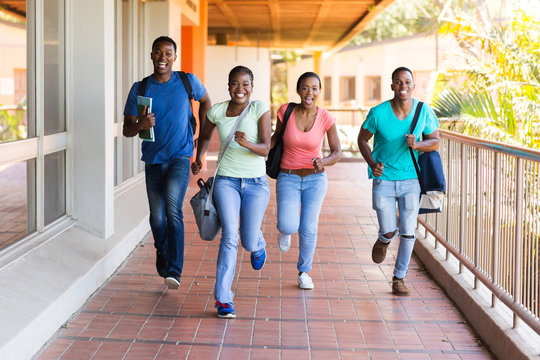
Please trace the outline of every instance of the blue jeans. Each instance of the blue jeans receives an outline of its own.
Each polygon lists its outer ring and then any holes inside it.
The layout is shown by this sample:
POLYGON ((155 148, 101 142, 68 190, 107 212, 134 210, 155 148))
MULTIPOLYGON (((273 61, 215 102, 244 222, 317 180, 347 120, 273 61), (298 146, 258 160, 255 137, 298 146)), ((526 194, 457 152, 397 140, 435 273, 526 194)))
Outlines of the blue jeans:
POLYGON ((189 180, 190 163, 190 159, 186 157, 182 157, 173 159, 163 164, 145 164, 145 173, 147 194, 149 203, 150 213, 150 224, 154 240, 154 246, 158 251, 167 255, 168 265, 168 271, 177 273, 178 275, 182 275, 184 252, 184 228, 182 207, 189 180))
POLYGON ((268 181, 266 175, 256 178, 237 178, 217 175, 214 189, 214 200, 220 219, 222 227, 222 234, 217 262, 215 290, 214 295, 216 300, 224 304, 229 304, 233 307, 233 293, 231 289, 234 277, 239 242, 239 238, 244 249, 250 252, 258 252, 264 249, 266 244, 261 228, 262 221, 268 204, 270 193, 268 181), (240 236, 238 231, 240 228, 240 236))
POLYGON ((293 234, 298 231, 299 239, 299 256, 297 265, 297 269, 301 272, 309 272, 312 268, 313 255, 316 247, 318 226, 318 221, 321 208, 327 189, 327 176, 325 172, 309 175, 301 177, 297 175, 280 172, 278 176, 276 185, 278 221, 277 226, 280 233, 287 235, 293 234))
POLYGON ((413 250, 416 237, 415 232, 419 207, 420 187, 417 179, 390 181, 374 179, 372 188, 373 198, 373 209, 376 210, 379 224, 379 239, 384 243, 388 243, 400 234, 400 242, 394 270, 394 275, 398 278, 403 278, 407 275, 408 267, 413 250), (397 224, 396 201, 399 209, 399 230, 397 224), (394 236, 389 239, 383 236, 385 234, 395 232, 394 236))

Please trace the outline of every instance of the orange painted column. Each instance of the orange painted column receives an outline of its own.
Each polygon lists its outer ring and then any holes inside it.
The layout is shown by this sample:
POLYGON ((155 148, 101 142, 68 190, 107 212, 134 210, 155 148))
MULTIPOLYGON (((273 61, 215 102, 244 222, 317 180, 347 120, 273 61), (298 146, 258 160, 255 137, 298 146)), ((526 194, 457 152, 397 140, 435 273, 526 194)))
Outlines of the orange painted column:
MULTIPOLYGON (((200 13, 199 26, 182 26, 181 33, 180 55, 181 59, 181 69, 186 72, 190 72, 194 74, 205 84, 205 71, 206 49, 208 33, 208 0, 199 0, 200 13)), ((198 116, 199 102, 193 102, 193 108, 194 114, 198 121, 199 122, 198 116)), ((197 130, 195 137, 197 137, 201 129, 200 124, 198 122, 197 130)), ((206 166, 205 162, 203 158, 203 168, 206 166)))

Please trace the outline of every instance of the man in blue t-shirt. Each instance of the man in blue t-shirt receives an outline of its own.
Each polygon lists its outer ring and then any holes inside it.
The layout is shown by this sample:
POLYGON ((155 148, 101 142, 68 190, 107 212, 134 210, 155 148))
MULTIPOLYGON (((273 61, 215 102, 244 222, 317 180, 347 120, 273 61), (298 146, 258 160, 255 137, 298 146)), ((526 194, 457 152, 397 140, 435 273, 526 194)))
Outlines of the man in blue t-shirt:
POLYGON ((391 88, 395 94, 393 98, 371 109, 358 135, 358 146, 369 167, 369 178, 373 179, 372 193, 373 207, 377 214, 379 226, 379 235, 372 249, 372 258, 375 263, 381 263, 385 258, 389 243, 399 235, 400 241, 392 282, 392 292, 398 296, 408 295, 409 291, 404 282, 416 238, 415 233, 416 223, 419 209, 420 187, 409 149, 412 148, 416 158, 419 151, 428 152, 437 150, 439 145, 438 121, 430 107, 424 104, 422 108, 413 134, 410 134, 410 129, 419 101, 411 97, 414 87, 413 74, 408 68, 399 67, 392 74, 391 88), (399 209, 399 230, 397 224, 396 201, 399 209), (368 142, 374 135, 373 152, 368 142))
MULTIPOLYGON (((184 252, 184 228, 182 207, 189 180, 190 160, 193 154, 194 141, 192 128, 190 123, 191 109, 187 91, 178 72, 172 72, 172 66, 177 57, 177 45, 170 37, 162 36, 153 41, 151 56, 154 69, 153 75, 147 79, 145 96, 152 98, 151 113, 146 109, 140 119, 137 118, 137 96, 141 82, 134 83, 129 93, 124 112, 123 134, 128 137, 133 137, 143 130, 153 129, 155 141, 144 141, 142 145, 142 159, 145 163, 145 179, 150 211, 150 224, 156 249, 156 265, 159 275, 165 278, 165 283, 169 289, 177 289, 180 284, 180 277, 182 273, 184 252)), ((204 125, 207 111, 212 105, 205 88, 195 75, 188 74, 194 97, 200 103, 199 112, 200 127, 204 125)))

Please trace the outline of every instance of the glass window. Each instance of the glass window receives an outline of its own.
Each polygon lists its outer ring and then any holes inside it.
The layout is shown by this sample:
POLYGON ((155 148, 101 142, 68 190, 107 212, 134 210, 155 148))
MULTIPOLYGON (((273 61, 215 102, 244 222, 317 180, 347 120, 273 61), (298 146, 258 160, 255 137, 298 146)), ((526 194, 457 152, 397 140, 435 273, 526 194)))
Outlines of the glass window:
POLYGON ((341 77, 340 80, 340 100, 343 102, 352 101, 350 100, 355 100, 356 96, 355 92, 356 88, 356 78, 353 76, 347 76, 345 77, 341 77))
POLYGON ((35 187, 33 186, 35 177, 34 168, 35 160, 32 160, 19 162, 11 165, 0 166, 0 249, 5 248, 35 230, 35 209, 31 204, 35 203, 35 187))
POLYGON ((323 85, 323 89, 324 103, 326 104, 330 104, 331 102, 332 80, 333 79, 329 76, 325 76, 324 78, 323 85))
POLYGON ((65 192, 66 184, 65 173, 65 151, 55 152, 44 157, 44 207, 45 225, 49 224, 61 216, 65 214, 66 209, 65 192))
POLYGON ((44 85, 46 90, 44 93, 44 134, 47 135, 65 131, 64 100, 65 99, 64 88, 64 0, 48 0, 44 9, 44 27, 43 31, 44 41, 44 85))
POLYGON ((370 105, 380 102, 381 98, 381 76, 365 76, 365 86, 364 90, 365 98, 365 104, 370 105))
POLYGON ((0 142, 6 142, 28 138, 26 106, 26 50, 27 46, 26 33, 26 1, 20 1, 15 5, 11 6, 9 11, 0 6, 0 54, 1 58, 0 65, 0 142))

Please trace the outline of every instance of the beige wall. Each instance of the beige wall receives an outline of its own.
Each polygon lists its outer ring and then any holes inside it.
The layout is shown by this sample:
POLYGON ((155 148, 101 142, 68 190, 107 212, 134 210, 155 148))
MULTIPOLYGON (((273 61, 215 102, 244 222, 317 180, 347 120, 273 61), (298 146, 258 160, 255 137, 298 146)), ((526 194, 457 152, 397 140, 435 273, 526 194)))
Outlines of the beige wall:
MULTIPOLYGON (((436 68, 436 38, 419 35, 409 37, 378 42, 339 52, 328 57, 323 60, 321 79, 325 77, 331 77, 332 85, 331 104, 326 104, 335 107, 351 107, 355 108, 370 107, 394 96, 390 88, 391 80, 391 74, 396 67, 403 66, 407 67, 415 73, 416 87, 414 95, 418 99, 429 101, 430 95, 428 91, 431 87, 436 68), (342 85, 340 79, 346 77, 356 77, 355 97, 353 101, 341 101, 340 92, 342 85), (380 83, 381 95, 380 100, 369 101, 366 97, 366 77, 380 77, 380 83)), ((313 71, 313 59, 308 59, 288 65, 288 74, 289 100, 294 100, 296 96, 295 86, 297 78, 305 71, 313 71)), ((439 40, 439 49, 446 49, 450 47, 448 40, 439 40)), ((439 50, 439 64, 444 61, 445 51, 439 50)), ((322 99, 318 100, 322 106, 322 99)))
MULTIPOLYGON (((26 31, 24 27, 20 26, 11 26, 0 22, 0 105, 15 105, 15 95, 16 81, 14 77, 14 69, 26 69, 26 31)), ((20 85, 26 85, 24 83, 20 85)))
POLYGON ((212 45, 207 47, 206 66, 206 77, 205 86, 213 103, 221 102, 230 99, 227 85, 229 72, 235 66, 240 65, 247 66, 254 73, 254 85, 252 99, 261 100, 270 106, 270 74, 271 66, 268 48, 241 47, 227 46, 216 46, 212 45))

